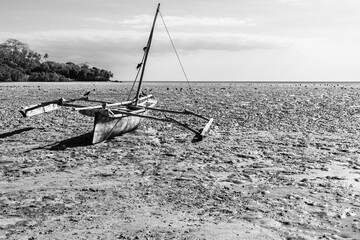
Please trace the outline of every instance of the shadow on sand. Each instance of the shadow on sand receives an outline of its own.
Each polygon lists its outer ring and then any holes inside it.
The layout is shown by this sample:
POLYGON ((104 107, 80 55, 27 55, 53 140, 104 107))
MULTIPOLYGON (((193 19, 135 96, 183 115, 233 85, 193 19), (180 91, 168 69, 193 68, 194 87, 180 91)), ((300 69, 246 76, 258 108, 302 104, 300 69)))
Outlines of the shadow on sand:
POLYGON ((1 134, 0 135, 0 139, 9 137, 14 135, 19 134, 23 132, 30 131, 34 129, 33 127, 26 127, 28 128, 19 129, 14 131, 1 134))
POLYGON ((74 137, 64 140, 53 145, 48 149, 50 150, 59 151, 64 150, 67 148, 71 148, 85 146, 92 145, 92 141, 91 143, 92 137, 92 132, 90 132, 85 134, 84 134, 74 137))
POLYGON ((92 145, 91 138, 92 140, 92 132, 88 132, 90 133, 83 134, 79 136, 74 137, 58 142, 53 143, 46 145, 30 149, 22 153, 32 152, 31 151, 37 150, 41 150, 60 151, 66 150, 68 148, 72 148, 84 146, 92 145))

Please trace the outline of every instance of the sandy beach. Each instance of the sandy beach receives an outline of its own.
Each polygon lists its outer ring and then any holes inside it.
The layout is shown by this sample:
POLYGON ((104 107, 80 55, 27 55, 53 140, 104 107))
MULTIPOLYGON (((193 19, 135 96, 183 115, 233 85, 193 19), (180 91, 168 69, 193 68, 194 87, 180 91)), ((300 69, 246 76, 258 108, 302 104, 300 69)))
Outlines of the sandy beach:
POLYGON ((154 94, 159 100, 158 107, 181 110, 185 108, 214 118, 214 123, 205 140, 192 144, 192 133, 172 124, 147 120, 135 131, 92 146, 89 136, 93 126, 92 119, 69 109, 65 109, 24 119, 18 111, 21 107, 62 97, 71 98, 78 97, 91 90, 90 99, 113 101, 125 100, 132 83, 0 83, 0 239, 220 239, 290 240, 317 239, 360 239, 360 85, 332 84, 275 84, 193 83, 191 92, 186 83, 144 83, 144 92, 154 94))

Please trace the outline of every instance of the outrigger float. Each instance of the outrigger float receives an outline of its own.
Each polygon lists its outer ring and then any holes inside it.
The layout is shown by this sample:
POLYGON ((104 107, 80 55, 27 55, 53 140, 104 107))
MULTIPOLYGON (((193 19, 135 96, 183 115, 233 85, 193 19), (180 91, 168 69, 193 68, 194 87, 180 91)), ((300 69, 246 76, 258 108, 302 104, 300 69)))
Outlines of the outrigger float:
POLYGON ((100 101, 89 100, 87 92, 83 97, 72 99, 66 99, 62 98, 58 100, 23 107, 20 111, 24 117, 28 117, 60 109, 62 107, 69 107, 84 115, 89 116, 94 118, 94 123, 92 143, 94 144, 102 142, 113 137, 118 136, 131 131, 137 128, 144 118, 159 121, 175 123, 191 131, 195 134, 194 140, 198 141, 203 139, 213 122, 213 118, 208 118, 188 110, 177 111, 155 108, 158 100, 152 95, 148 95, 142 96, 141 87, 143 80, 146 64, 150 49, 157 17, 160 10, 160 4, 158 4, 147 45, 144 49, 144 54, 141 63, 138 64, 138 75, 141 70, 141 73, 135 99, 126 101, 111 103, 100 101), (180 121, 171 117, 164 115, 164 117, 157 117, 149 115, 149 111, 157 111, 165 113, 188 115, 196 118, 206 123, 199 130, 185 122, 180 121), (102 103, 95 106, 81 106, 72 104, 77 101, 96 102, 102 103))

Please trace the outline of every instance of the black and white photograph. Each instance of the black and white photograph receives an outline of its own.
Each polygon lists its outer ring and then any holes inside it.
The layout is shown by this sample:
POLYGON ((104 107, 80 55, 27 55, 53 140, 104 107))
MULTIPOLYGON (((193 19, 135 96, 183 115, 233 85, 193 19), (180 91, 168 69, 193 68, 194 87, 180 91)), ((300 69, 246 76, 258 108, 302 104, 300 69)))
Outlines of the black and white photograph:
POLYGON ((155 0, 0 0, 0 240, 171 240, 360 240, 360 0, 354 0, 155 0))

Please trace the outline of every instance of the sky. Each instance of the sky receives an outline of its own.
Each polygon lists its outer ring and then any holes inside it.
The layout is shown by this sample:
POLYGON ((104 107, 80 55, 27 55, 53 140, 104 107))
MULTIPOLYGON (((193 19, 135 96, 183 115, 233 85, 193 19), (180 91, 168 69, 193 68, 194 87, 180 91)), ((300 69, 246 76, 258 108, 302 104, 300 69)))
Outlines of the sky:
MULTIPOLYGON (((157 5, 161 3, 160 11, 172 38, 187 76, 190 81, 312 81, 345 81, 360 80, 360 0, 161 0, 0 0, 0 44, 10 38, 14 38, 29 45, 31 49, 43 55, 47 53, 50 61, 84 63, 111 71, 114 75, 113 80, 132 81, 136 75, 136 67, 142 58, 142 48, 146 45, 157 5)), ((152 45, 143 81, 186 81, 160 16, 157 21, 152 45)))

